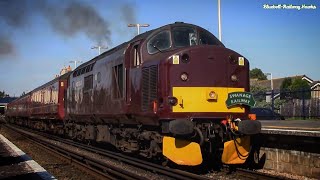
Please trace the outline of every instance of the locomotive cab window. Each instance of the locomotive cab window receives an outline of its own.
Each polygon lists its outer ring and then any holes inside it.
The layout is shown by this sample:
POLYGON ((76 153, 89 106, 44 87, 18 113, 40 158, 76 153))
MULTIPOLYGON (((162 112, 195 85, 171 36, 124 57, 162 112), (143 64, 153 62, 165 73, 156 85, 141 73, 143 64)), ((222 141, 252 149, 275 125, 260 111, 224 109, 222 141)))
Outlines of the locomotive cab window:
POLYGON ((199 44, 202 45, 200 44, 213 45, 221 45, 220 41, 213 36, 213 35, 208 32, 204 31, 200 31, 199 34, 199 44))
POLYGON ((174 28, 172 32, 173 32, 173 38, 175 46, 176 47, 187 47, 197 45, 197 34, 195 30, 195 29, 188 27, 177 27, 175 28, 174 28))
POLYGON ((170 48, 171 48, 170 33, 169 31, 164 31, 159 33, 150 39, 147 44, 147 49, 149 54, 154 54, 158 52, 161 52, 170 48))

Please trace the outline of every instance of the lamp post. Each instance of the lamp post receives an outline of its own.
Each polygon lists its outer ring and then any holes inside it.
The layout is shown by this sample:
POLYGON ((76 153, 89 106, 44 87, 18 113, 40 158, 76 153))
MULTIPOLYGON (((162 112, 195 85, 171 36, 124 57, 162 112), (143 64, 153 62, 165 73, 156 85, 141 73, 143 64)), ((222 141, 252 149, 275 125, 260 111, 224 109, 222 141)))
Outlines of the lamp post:
POLYGON ((107 47, 103 46, 94 46, 90 48, 93 49, 98 49, 99 55, 101 54, 101 49, 107 49, 107 47))
POLYGON ((271 85, 271 106, 273 112, 274 110, 274 91, 273 82, 272 73, 266 73, 264 74, 268 76, 269 75, 270 75, 271 85))
POLYGON ((265 73, 266 76, 270 75, 271 85, 271 90, 273 90, 273 82, 272 73, 265 73))
POLYGON ((131 27, 137 27, 137 35, 141 34, 140 33, 140 27, 148 27, 151 25, 147 24, 140 24, 136 23, 138 24, 129 24, 126 26, 131 27))
POLYGON ((220 0, 218 0, 218 26, 219 40, 221 41, 222 40, 221 33, 221 11, 219 10, 221 10, 220 6, 221 6, 220 0))
POLYGON ((79 61, 75 60, 73 61, 69 61, 69 63, 74 63, 75 68, 73 69, 76 69, 77 65, 77 63, 82 63, 82 61, 79 61))

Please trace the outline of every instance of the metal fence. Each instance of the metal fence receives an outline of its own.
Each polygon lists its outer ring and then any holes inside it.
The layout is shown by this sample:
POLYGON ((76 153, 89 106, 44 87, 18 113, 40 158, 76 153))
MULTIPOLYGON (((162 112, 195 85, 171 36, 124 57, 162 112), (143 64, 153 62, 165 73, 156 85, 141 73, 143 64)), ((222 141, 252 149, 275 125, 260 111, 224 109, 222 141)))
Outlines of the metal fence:
POLYGON ((260 107, 269 108, 285 117, 288 119, 292 118, 293 119, 320 119, 320 90, 310 90, 288 91, 283 91, 271 90, 273 91, 261 92, 257 92, 253 93, 254 98, 256 102, 256 107, 260 107))

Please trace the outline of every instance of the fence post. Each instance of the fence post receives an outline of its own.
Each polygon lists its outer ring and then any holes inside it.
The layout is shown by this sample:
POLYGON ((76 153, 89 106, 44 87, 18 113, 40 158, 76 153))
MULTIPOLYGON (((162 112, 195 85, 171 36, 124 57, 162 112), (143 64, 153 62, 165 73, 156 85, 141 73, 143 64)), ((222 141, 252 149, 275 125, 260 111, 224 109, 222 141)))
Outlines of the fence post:
POLYGON ((274 110, 274 91, 272 88, 271 93, 271 106, 273 112, 274 110))
POLYGON ((302 111, 303 119, 305 120, 306 119, 305 110, 305 89, 303 89, 301 90, 302 94, 302 111))

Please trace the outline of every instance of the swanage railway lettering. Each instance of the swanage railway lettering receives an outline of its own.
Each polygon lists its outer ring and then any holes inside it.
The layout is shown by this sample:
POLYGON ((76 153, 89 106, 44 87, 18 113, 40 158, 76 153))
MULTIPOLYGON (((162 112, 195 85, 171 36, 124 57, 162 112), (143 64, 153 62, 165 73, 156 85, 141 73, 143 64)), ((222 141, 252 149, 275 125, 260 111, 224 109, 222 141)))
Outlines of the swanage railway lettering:
POLYGON ((240 105, 255 106, 255 101, 251 93, 247 92, 232 92, 234 93, 229 93, 226 102, 227 107, 231 107, 236 105, 240 105))

